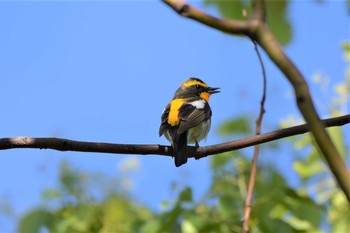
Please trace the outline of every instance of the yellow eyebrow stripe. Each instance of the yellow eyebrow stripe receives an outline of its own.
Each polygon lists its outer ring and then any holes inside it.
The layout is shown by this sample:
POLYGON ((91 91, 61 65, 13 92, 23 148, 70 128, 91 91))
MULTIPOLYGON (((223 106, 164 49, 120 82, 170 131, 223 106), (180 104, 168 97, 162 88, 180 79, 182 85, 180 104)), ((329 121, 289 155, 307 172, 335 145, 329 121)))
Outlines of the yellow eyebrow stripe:
POLYGON ((170 126, 174 126, 178 125, 180 120, 178 116, 179 114, 179 110, 180 108, 183 104, 185 100, 183 99, 175 99, 171 101, 170 107, 170 111, 168 117, 168 124, 172 125, 170 126))
POLYGON ((208 85, 207 85, 202 82, 200 82, 196 80, 187 80, 189 81, 185 81, 183 84, 183 86, 188 87, 196 85, 199 85, 204 87, 208 87, 208 85))

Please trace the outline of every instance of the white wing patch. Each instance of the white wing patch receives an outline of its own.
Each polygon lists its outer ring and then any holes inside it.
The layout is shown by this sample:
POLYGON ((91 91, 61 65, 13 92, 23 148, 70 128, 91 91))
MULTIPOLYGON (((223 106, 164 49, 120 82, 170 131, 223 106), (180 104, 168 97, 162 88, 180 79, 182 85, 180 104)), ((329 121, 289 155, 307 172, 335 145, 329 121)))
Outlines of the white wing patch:
POLYGON ((197 100, 187 103, 197 108, 198 109, 203 109, 206 103, 205 100, 202 99, 198 100, 197 100))

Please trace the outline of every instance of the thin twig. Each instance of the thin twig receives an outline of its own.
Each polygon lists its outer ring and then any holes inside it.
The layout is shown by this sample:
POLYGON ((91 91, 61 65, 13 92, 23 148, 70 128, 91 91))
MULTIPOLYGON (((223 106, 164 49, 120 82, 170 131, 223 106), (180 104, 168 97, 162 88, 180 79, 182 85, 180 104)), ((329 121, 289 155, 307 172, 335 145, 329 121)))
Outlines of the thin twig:
MULTIPOLYGON (((251 168, 247 194, 246 198, 244 214, 243 223, 243 232, 245 233, 249 233, 249 225, 250 215, 252 207, 252 198, 254 190, 255 180, 256 175, 257 163, 259 152, 259 145, 255 145, 254 148, 254 156, 253 156, 251 168)), ((263 91, 261 100, 260 105, 260 110, 258 118, 256 122, 256 130, 255 134, 260 136, 261 132, 261 127, 263 116, 265 112, 264 103, 265 105, 266 95, 266 84, 267 80, 266 77, 266 73, 263 61, 260 54, 257 44, 254 40, 252 40, 256 52, 262 69, 263 79, 263 91)))
MULTIPOLYGON (((112 143, 90 142, 77 141, 63 138, 35 138, 22 136, 24 137, 4 138, 0 138, 0 150, 20 148, 45 149, 51 149, 61 151, 91 152, 96 153, 129 154, 157 155, 172 156, 172 147, 163 145, 153 144, 118 144, 112 143)), ((309 132, 309 126, 305 124, 300 125, 274 131, 267 133, 229 142, 197 148, 192 146, 188 147, 189 158, 190 157, 200 158, 221 153, 240 149, 276 140, 309 132)), ((326 119, 322 121, 325 127, 341 126, 350 123, 350 114, 342 116, 326 119)))

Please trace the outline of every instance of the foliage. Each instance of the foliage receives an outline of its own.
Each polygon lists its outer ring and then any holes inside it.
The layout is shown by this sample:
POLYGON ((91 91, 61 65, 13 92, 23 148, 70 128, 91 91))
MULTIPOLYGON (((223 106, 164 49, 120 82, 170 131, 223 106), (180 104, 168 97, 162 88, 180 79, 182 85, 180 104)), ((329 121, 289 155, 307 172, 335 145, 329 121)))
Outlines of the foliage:
MULTIPOLYGON (((249 168, 249 161, 240 154, 227 153, 221 156, 216 156, 212 161, 212 184, 204 197, 198 201, 193 200, 191 187, 187 187, 183 189, 173 203, 164 204, 166 211, 160 213, 154 213, 148 208, 127 197, 123 192, 111 190, 101 197, 94 197, 92 187, 96 187, 93 174, 82 173, 71 167, 67 163, 63 163, 61 169, 61 188, 43 191, 43 204, 25 214, 21 219, 18 230, 20 232, 39 232, 44 229, 54 232, 237 232, 241 231, 241 218, 249 168)), ((255 232, 274 232, 279 229, 284 229, 284 232, 296 232, 300 230, 315 230, 320 223, 322 209, 311 199, 305 195, 296 192, 290 188, 284 178, 272 167, 265 168, 261 167, 258 175, 256 196, 252 220, 255 232)))
POLYGON ((111 187, 121 187, 121 185, 117 182, 95 174, 89 174, 78 171, 72 168, 68 163, 64 162, 61 166, 60 185, 59 189, 52 189, 44 190, 43 195, 43 202, 42 206, 30 211, 23 216, 18 227, 18 232, 39 232, 45 228, 51 232, 141 232, 143 224, 153 218, 154 214, 148 209, 130 198, 121 190, 117 190, 111 187), (93 194, 96 188, 104 189, 102 197, 93 194), (112 185, 100 187, 103 184, 107 184, 107 182, 112 185))

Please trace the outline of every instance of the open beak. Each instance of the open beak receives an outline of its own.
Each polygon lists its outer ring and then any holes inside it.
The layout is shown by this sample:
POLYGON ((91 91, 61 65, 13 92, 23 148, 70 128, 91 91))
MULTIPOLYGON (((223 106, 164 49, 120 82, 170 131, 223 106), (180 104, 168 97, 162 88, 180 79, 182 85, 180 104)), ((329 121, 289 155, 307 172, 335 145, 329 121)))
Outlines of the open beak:
POLYGON ((221 92, 218 90, 221 88, 216 88, 208 87, 208 93, 213 94, 221 92))

